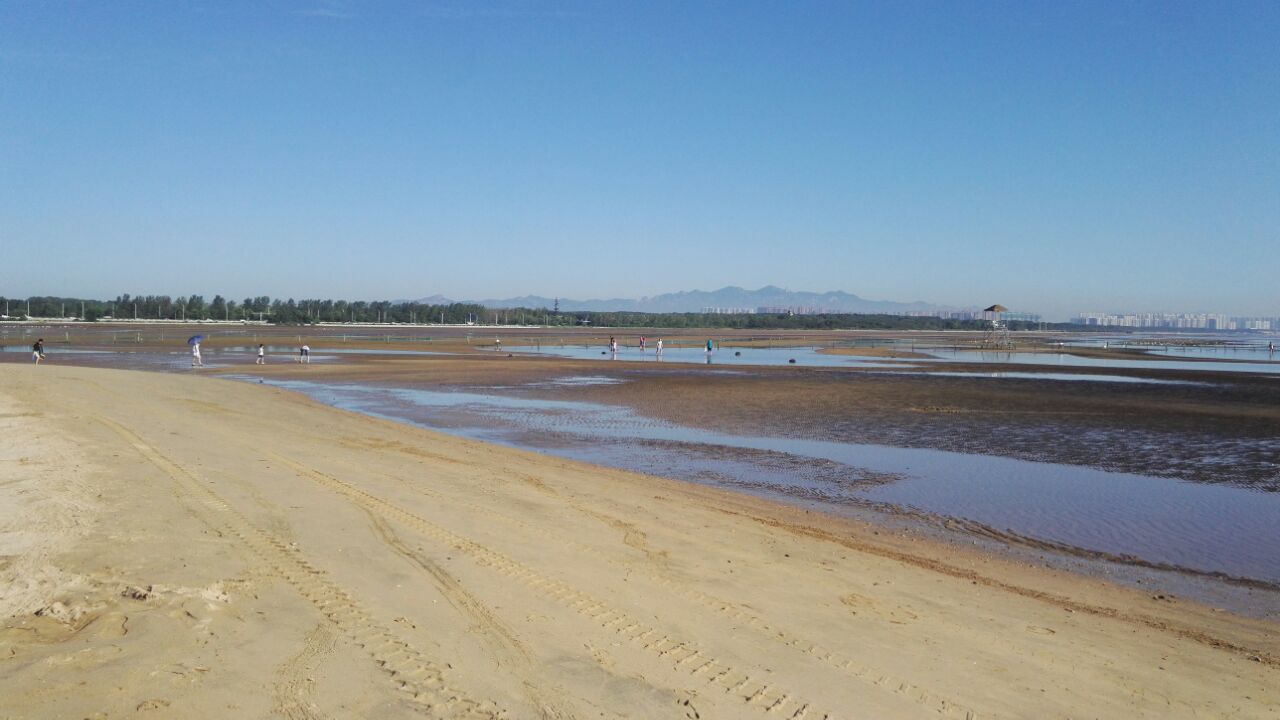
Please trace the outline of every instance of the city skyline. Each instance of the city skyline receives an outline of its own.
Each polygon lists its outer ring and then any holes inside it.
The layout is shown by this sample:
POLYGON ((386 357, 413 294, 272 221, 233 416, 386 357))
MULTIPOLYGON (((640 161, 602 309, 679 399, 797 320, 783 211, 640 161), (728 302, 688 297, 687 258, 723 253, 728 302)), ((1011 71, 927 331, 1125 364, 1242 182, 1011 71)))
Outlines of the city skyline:
POLYGON ((1280 330, 1280 315, 1270 316, 1231 316, 1219 313, 1080 313, 1075 319, 1077 324, 1089 326, 1165 329, 1244 330, 1260 331, 1280 330))
POLYGON ((634 297, 729 285, 841 290, 880 300, 962 307, 997 302, 1062 320, 1090 310, 1280 315, 1271 257, 1280 242, 1280 7, 1272 3, 1084 3, 1068 6, 997 3, 830 5, 496 2, 463 4, 300 2, 136 5, 0 4, 0 246, 0 290, 7 294, 107 297, 123 292, 366 298, 551 296, 634 297))

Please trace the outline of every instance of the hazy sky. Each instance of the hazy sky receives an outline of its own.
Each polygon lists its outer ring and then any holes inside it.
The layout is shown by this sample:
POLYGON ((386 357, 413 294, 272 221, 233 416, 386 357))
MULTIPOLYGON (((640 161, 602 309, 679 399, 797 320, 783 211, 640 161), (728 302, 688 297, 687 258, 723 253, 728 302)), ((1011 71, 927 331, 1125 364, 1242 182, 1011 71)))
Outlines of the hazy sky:
POLYGON ((403 298, 438 293, 461 299, 538 293, 565 297, 636 296, 730 284, 854 292, 868 298, 966 305, 996 302, 1057 317, 1083 310, 1197 310, 1280 315, 1280 3, 1276 2, 724 2, 250 2, 0 2, 0 295, 144 293, 403 298))

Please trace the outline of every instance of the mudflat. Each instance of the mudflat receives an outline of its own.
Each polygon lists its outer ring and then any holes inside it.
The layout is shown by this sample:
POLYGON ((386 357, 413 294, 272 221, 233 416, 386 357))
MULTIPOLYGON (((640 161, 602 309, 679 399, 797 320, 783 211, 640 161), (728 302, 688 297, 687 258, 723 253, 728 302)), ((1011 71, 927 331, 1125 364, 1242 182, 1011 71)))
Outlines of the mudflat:
MULTIPOLYGON (((884 369, 749 366, 729 368, 682 363, 575 360, 485 351, 468 354, 409 357, 349 355, 339 362, 306 366, 277 361, 266 366, 236 365, 218 371, 272 378, 439 389, 477 389, 528 385, 573 375, 604 376, 621 382, 570 387, 524 387, 522 392, 552 399, 579 400, 629 407, 644 416, 690 426, 730 432, 938 449, 996 455, 1276 491, 1280 448, 1275 431, 1280 420, 1280 385, 1274 377, 1254 374, 1160 369, 1077 368, 1071 382, 1032 377, 1013 380, 931 375, 918 368, 884 369), (1145 382, 1105 382, 1107 376, 1120 373, 1145 382)), ((988 374, 1009 368, 1050 374, 1062 368, 1030 365, 1010 366, 946 363, 944 370, 988 374)))
POLYGON ((1269 717, 1280 702, 1280 627, 1258 620, 726 492, 478 443, 325 407, 288 391, 212 378, 76 367, 0 365, 0 557, 0 717, 528 717, 877 718, 944 717, 1269 717))

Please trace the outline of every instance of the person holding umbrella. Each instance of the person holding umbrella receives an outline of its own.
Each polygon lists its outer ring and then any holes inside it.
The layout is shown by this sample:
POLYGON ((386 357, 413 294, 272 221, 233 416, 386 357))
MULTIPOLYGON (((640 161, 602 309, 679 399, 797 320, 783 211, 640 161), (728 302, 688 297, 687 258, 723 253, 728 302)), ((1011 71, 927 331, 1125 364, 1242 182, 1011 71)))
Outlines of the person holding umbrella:
POLYGON ((200 348, 200 344, 203 339, 203 335, 194 335, 188 339, 187 343, 191 346, 192 352, 192 367, 203 367, 203 363, 200 348))

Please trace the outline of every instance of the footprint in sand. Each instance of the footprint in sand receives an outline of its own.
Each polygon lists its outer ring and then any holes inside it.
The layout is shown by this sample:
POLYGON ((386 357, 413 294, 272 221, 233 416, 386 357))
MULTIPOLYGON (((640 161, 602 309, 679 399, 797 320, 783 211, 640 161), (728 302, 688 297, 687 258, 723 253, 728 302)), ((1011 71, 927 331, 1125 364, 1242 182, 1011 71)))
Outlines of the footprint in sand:
POLYGON ((898 607, 887 609, 875 601, 865 596, 854 593, 848 593, 839 597, 841 603, 851 608, 851 612, 858 614, 866 613, 874 615, 894 624, 906 624, 913 621, 918 620, 918 614, 905 607, 898 607))

